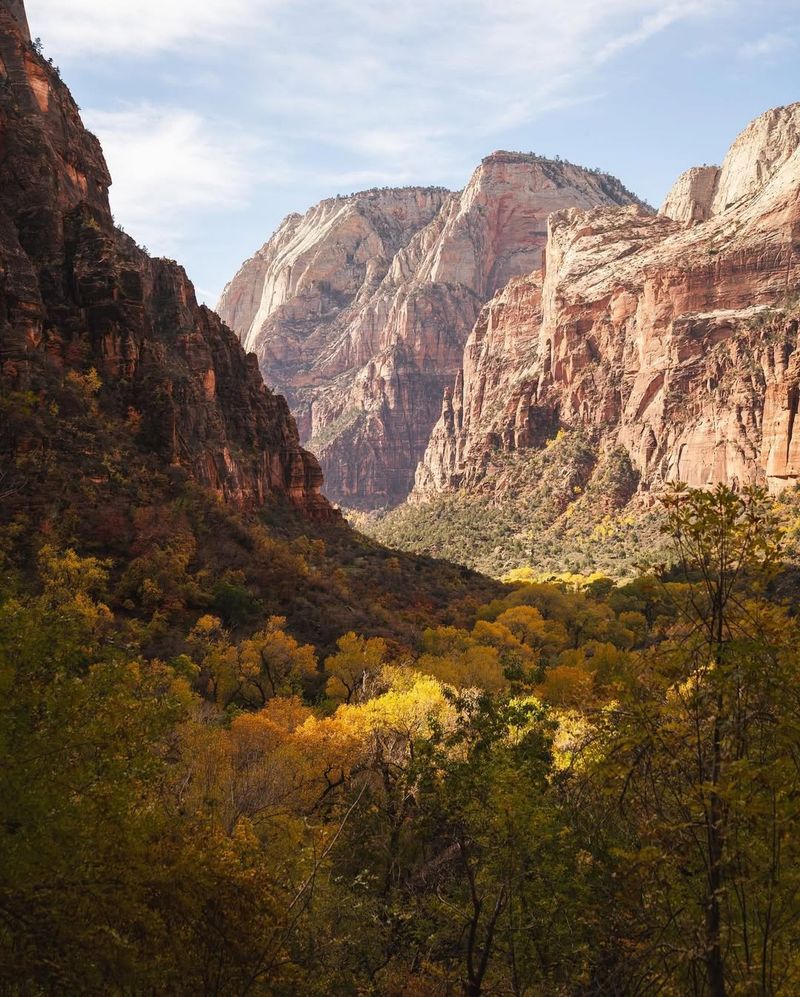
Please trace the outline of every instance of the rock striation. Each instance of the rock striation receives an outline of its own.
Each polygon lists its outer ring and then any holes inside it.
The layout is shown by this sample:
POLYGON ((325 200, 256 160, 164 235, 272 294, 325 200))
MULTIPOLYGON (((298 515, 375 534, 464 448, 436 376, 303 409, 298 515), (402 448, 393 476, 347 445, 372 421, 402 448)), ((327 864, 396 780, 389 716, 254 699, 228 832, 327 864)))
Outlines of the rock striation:
POLYGON ((284 392, 298 421, 302 440, 319 455, 330 497, 349 506, 368 509, 397 504, 407 496, 441 406, 442 391, 461 366, 465 342, 484 303, 513 278, 540 267, 550 213, 565 208, 640 203, 613 177, 570 164, 519 153, 496 152, 481 163, 463 192, 454 194, 435 188, 370 191, 322 202, 304 215, 290 215, 266 245, 244 265, 225 290, 216 309, 249 349, 256 352, 264 378, 284 392))
POLYGON ((13 0, 0 4, 0 367, 3 392, 27 392, 42 396, 69 373, 96 370, 103 382, 102 404, 109 417, 135 412, 143 445, 169 466, 179 467, 228 501, 244 507, 261 504, 272 491, 283 494, 310 515, 328 518, 334 513, 320 493, 322 475, 317 460, 302 448, 285 400, 264 387, 255 359, 246 355, 234 334, 210 310, 197 304, 194 290, 184 271, 172 261, 152 259, 114 225, 107 197, 111 181, 98 140, 83 128, 76 105, 57 72, 31 45, 23 3, 13 0))
POLYGON ((461 489, 497 489, 496 458, 542 447, 562 428, 580 428, 592 436, 600 452, 624 447, 639 478, 639 491, 657 490, 672 480, 704 487, 718 482, 767 484, 774 492, 800 479, 800 434, 796 419, 800 394, 800 130, 799 103, 770 111, 753 121, 735 141, 721 168, 703 167, 682 175, 656 218, 636 208, 559 211, 550 216, 543 271, 510 282, 486 305, 468 339, 460 372, 444 395, 443 409, 416 475, 414 501, 461 489))

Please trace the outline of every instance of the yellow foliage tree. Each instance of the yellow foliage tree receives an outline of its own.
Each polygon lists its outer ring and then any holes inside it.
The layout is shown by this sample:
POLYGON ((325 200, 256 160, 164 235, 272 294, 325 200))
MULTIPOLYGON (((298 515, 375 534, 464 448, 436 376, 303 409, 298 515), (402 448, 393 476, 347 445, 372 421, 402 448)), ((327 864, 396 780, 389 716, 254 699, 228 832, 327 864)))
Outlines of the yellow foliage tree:
POLYGON ((450 655, 440 655, 424 654, 417 660, 417 666, 423 673, 433 676, 441 682, 459 689, 477 688, 492 692, 498 692, 507 688, 509 684, 498 650, 494 647, 474 645, 461 652, 450 655))
POLYGON ((316 657, 312 646, 300 644, 283 630, 287 620, 282 617, 270 617, 265 628, 237 645, 230 642, 230 635, 217 617, 207 615, 200 618, 187 639, 199 666, 199 685, 205 696, 224 708, 235 702, 248 707, 262 707, 275 696, 291 695, 301 690, 303 682, 316 676, 316 657))
POLYGON ((555 654, 569 646, 569 636, 563 624, 559 620, 544 619, 538 609, 532 606, 521 605, 508 609, 499 616, 495 622, 506 627, 522 642, 540 651, 547 656, 555 654))
POLYGON ((349 631, 337 640, 338 652, 328 657, 324 663, 329 676, 325 691, 331 698, 350 703, 359 691, 363 692, 369 677, 377 675, 385 661, 387 650, 386 642, 381 638, 368 639, 349 631))

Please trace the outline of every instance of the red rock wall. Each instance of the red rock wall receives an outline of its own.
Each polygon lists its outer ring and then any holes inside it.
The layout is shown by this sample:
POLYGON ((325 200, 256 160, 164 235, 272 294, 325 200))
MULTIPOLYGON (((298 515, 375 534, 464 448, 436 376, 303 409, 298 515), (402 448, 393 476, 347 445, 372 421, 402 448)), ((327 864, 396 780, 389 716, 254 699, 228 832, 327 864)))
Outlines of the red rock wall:
MULTIPOLYGON (((758 118, 737 140, 720 173, 726 191, 736 190, 736 175, 744 194, 700 224, 691 204, 668 198, 681 221, 643 215, 635 209, 560 212, 550 217, 544 276, 513 281, 486 306, 467 343, 462 371, 445 398, 444 409, 416 475, 415 499, 463 487, 491 487, 486 475, 494 452, 543 445, 561 426, 584 427, 604 446, 621 444, 628 451, 645 491, 678 479, 699 487, 722 481, 767 483, 774 491, 798 479, 800 452, 795 422, 798 394, 798 292, 800 288, 800 151, 794 138, 800 119, 800 104, 758 118), (757 188, 750 181, 757 172, 763 178, 757 188)), ((685 183, 683 193, 694 203, 697 191, 685 183)))
POLYGON ((97 139, 83 128, 76 105, 55 72, 31 46, 19 10, 0 7, 0 363, 4 389, 42 390, 65 370, 96 368, 104 382, 103 403, 119 414, 131 409, 141 413, 150 445, 166 462, 184 467, 196 479, 236 505, 257 505, 272 491, 284 493, 311 515, 333 515, 320 493, 322 477, 317 460, 300 447, 296 427, 284 400, 264 387, 255 358, 246 356, 233 333, 210 310, 197 304, 193 288, 182 268, 169 261, 152 259, 114 227, 108 203, 109 174, 97 139))

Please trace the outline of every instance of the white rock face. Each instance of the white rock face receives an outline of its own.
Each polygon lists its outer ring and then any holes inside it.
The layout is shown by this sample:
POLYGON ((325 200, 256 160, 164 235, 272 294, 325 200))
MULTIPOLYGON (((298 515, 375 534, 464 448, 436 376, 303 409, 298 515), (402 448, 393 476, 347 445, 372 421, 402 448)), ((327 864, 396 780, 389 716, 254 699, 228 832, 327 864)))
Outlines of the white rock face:
POLYGON ((340 305, 351 303, 363 289, 377 286, 397 253, 415 234, 435 217, 450 192, 437 188, 410 188, 402 190, 375 190, 323 201, 303 215, 293 214, 287 217, 267 244, 245 264, 223 292, 216 310, 237 333, 247 350, 257 350, 264 322, 292 299, 317 299, 322 288, 327 295, 340 298, 340 305))
POLYGON ((772 109, 752 121, 736 139, 725 158, 721 170, 712 205, 712 214, 720 214, 744 198, 755 194, 790 159, 800 145, 800 101, 786 106, 772 109))
POLYGON ((662 215, 685 224, 699 222, 724 213, 739 202, 756 194, 784 165, 792 156, 800 145, 800 101, 793 104, 772 109, 752 121, 740 134, 730 148, 721 167, 712 166, 694 167, 680 175, 668 194, 659 212, 662 215))
POLYGON ((549 214, 562 208, 627 205, 637 199, 611 176, 529 154, 496 152, 482 162, 461 194, 429 189, 370 192, 322 202, 303 216, 291 215, 258 254, 246 263, 224 292, 217 311, 257 356, 265 379, 288 397, 302 436, 322 460, 328 496, 349 505, 372 508, 398 503, 410 493, 415 469, 441 410, 442 391, 461 365, 465 342, 484 302, 513 278, 540 268, 549 214))
POLYGON ((702 166, 689 169, 680 175, 669 192, 658 214, 686 224, 707 220, 711 214, 712 205, 720 173, 719 166, 702 166))

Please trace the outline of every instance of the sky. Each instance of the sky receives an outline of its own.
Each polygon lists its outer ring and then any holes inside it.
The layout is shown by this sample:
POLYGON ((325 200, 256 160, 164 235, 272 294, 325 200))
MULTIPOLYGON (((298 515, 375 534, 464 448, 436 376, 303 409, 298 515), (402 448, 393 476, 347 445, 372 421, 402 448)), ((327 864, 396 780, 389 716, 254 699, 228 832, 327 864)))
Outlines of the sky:
POLYGON ((292 211, 302 212, 322 198, 374 186, 439 185, 460 190, 482 158, 497 149, 537 152, 608 171, 657 207, 678 174, 692 165, 720 162, 738 132, 763 110, 800 99, 800 0, 376 0, 26 0, 31 30, 60 68, 90 129, 100 137, 114 180, 110 198, 116 221, 154 254, 175 258, 186 267, 202 300, 213 306, 224 285, 292 211))

